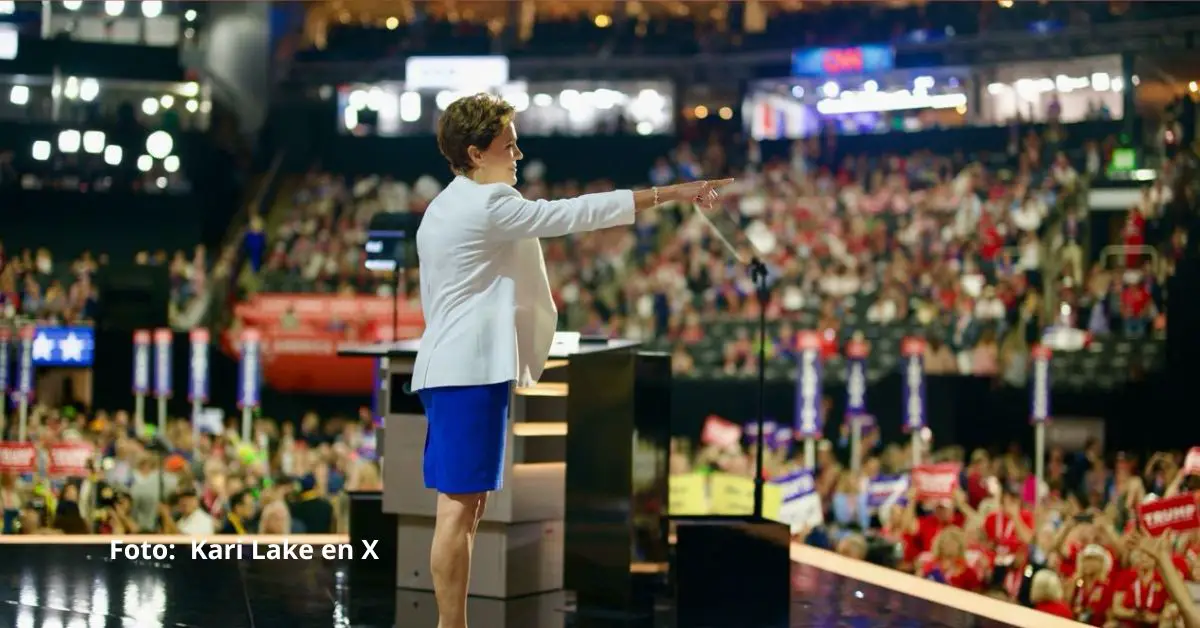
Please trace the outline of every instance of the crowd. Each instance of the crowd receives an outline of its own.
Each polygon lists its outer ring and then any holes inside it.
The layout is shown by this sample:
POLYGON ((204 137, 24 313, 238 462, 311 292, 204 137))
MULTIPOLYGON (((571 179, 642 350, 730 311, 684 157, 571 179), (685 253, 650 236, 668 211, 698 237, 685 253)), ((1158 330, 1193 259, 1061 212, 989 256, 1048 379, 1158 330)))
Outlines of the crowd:
MULTIPOLYGON (((1097 441, 1089 441, 1082 451, 1049 450, 1043 487, 1035 487, 1031 458, 1015 446, 1001 452, 973 451, 968 458, 958 446, 922 454, 932 463, 956 463, 960 468, 953 497, 921 500, 911 479, 912 444, 883 444, 874 430, 866 433, 861 464, 853 469, 844 428, 840 442, 820 441, 812 485, 821 506, 815 519, 792 530, 804 542, 963 589, 1022 604, 1095 626, 1178 626, 1189 612, 1192 626, 1197 618, 1187 583, 1200 582, 1200 531, 1170 531, 1151 538, 1139 524, 1138 505, 1195 489, 1200 468, 1186 468, 1182 451, 1158 451, 1143 461, 1129 452, 1106 457, 1097 441)), ((753 445, 705 443, 694 450, 687 442, 672 443, 671 475, 720 472, 751 477, 753 445)), ((785 444, 766 456, 765 475, 776 478, 801 468, 785 444)))
MULTIPOLYGON (((97 274, 103 272, 110 262, 108 254, 84 251, 66 263, 57 260, 50 248, 44 247, 33 250, 7 251, 0 240, 0 320, 28 322, 50 325, 91 324, 95 319, 100 297, 97 274)), ((210 266, 205 247, 198 244, 191 253, 179 249, 170 255, 164 250, 138 252, 132 261, 135 265, 166 267, 169 281, 169 319, 176 322, 182 313, 207 290, 207 278, 210 266)))
MULTIPOLYGON (((334 418, 324 422, 311 412, 297 424, 262 418, 256 421, 251 443, 240 440, 231 421, 219 430, 211 426, 195 432, 187 419, 172 419, 160 434, 126 412, 85 411, 71 406, 56 409, 37 404, 30 415, 29 432, 37 448, 36 469, 0 473, 0 502, 4 510, 4 534, 131 534, 166 533, 192 535, 233 534, 320 534, 347 531, 345 490, 377 490, 381 486, 370 417, 357 420, 334 418), (83 469, 59 471, 50 460, 52 451, 63 446, 82 447, 87 453, 83 469)), ((15 420, 7 429, 15 437, 15 420)))
MULTIPOLYGON (((925 152, 830 159, 827 144, 817 139, 795 142, 787 157, 766 157, 755 142, 748 149, 725 139, 681 145, 647 173, 652 184, 732 172, 739 180, 723 196, 723 213, 735 215, 770 267, 773 286, 767 310, 771 324, 770 355, 782 358, 797 328, 818 329, 834 354, 853 334, 873 328, 914 327, 930 339, 929 372, 997 376, 1024 383, 1029 350, 1050 326, 1075 326, 1094 335, 1145 336, 1165 328, 1164 285, 1169 265, 1148 265, 1146 255, 1121 256, 1097 265, 1083 253, 1090 237, 1085 199, 1088 181, 1104 172, 1111 152, 1093 141, 1069 159, 1058 128, 1050 126, 1041 134, 1030 130, 1004 160, 925 152)), ((754 372, 757 356, 750 328, 760 308, 749 280, 688 208, 670 206, 641 213, 633 229, 603 231, 542 242, 562 328, 664 343, 674 350, 677 372, 714 361, 728 373, 754 372), (727 338, 707 323, 715 319, 745 323, 727 338)), ((256 217, 245 247, 255 269, 243 286, 251 291, 393 294, 395 280, 363 269, 362 247, 369 218, 381 211, 422 212, 441 186, 429 175, 410 185, 377 175, 353 180, 315 171, 288 190, 269 217, 256 217)), ((1131 227, 1123 244, 1154 243, 1145 232, 1157 233, 1160 209, 1170 198, 1172 169, 1168 165, 1161 179, 1146 187, 1145 202, 1129 211, 1131 227)), ((526 164, 520 185, 527 198, 559 198, 612 188, 610 183, 550 182, 543 163, 526 164)), ((417 273, 409 271, 398 284, 403 298, 416 306, 417 273)), ((1177 232, 1162 245, 1180 240, 1177 232)))

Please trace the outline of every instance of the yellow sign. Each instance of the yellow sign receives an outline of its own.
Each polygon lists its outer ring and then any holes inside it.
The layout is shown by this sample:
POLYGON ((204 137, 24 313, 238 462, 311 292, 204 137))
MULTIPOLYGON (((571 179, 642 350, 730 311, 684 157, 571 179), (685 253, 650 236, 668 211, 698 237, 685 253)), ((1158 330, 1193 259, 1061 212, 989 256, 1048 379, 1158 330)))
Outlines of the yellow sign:
POLYGON ((783 501, 784 493, 784 487, 780 485, 768 482, 764 485, 763 492, 763 517, 775 521, 781 521, 780 516, 780 512, 783 501))
POLYGON ((706 515, 710 514, 708 491, 708 478, 705 474, 696 473, 669 476, 669 514, 675 516, 683 516, 706 515))
POLYGON ((711 506, 711 513, 717 515, 754 515, 754 478, 718 472, 710 474, 711 506))

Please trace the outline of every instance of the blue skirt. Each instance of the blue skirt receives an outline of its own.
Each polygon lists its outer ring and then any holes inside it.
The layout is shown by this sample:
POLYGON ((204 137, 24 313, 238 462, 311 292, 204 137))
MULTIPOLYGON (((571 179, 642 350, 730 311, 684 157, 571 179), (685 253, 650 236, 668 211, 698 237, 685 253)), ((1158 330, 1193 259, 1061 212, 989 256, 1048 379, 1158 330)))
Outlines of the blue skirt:
POLYGON ((418 394, 426 411, 427 425, 423 467, 425 486, 444 494, 468 494, 494 491, 502 488, 511 381, 487 385, 439 387, 419 390, 418 394))

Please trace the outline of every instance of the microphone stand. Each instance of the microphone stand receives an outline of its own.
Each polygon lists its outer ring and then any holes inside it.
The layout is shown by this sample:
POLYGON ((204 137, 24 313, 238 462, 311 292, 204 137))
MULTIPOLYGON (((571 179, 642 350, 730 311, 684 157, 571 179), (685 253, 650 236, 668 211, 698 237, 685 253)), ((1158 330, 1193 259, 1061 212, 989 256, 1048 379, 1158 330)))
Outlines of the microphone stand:
POLYGON ((756 256, 749 261, 749 273, 754 285, 760 308, 758 319, 758 329, 759 339, 757 373, 757 409, 756 413, 757 433, 756 439, 757 443, 755 467, 755 519, 764 520, 763 512, 765 477, 764 469, 766 444, 765 440, 766 370, 765 364, 767 357, 766 343, 767 339, 767 323, 766 312, 770 291, 767 281, 767 266, 756 256))
POLYGON ((755 520, 761 521, 765 519, 763 511, 765 478, 764 470, 766 442, 764 429, 766 396, 767 322, 766 311, 770 293, 768 282, 768 270, 766 264, 756 255, 747 260, 704 212, 699 203, 693 203, 695 212, 719 240, 733 259, 748 267, 750 277, 753 283, 760 308, 758 320, 758 336, 759 340, 757 372, 758 382, 756 420, 757 424, 754 497, 755 503, 753 516, 755 520))

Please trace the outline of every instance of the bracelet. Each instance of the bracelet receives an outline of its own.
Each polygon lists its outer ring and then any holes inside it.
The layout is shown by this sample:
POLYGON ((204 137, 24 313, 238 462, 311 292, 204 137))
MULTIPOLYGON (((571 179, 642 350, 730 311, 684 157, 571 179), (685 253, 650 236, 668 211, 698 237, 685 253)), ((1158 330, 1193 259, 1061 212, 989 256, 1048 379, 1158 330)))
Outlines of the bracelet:
POLYGON ((653 205, 655 206, 659 205, 659 194, 657 186, 652 187, 653 199, 653 205))

